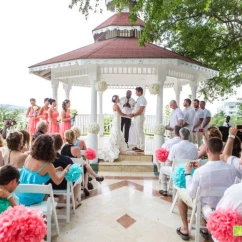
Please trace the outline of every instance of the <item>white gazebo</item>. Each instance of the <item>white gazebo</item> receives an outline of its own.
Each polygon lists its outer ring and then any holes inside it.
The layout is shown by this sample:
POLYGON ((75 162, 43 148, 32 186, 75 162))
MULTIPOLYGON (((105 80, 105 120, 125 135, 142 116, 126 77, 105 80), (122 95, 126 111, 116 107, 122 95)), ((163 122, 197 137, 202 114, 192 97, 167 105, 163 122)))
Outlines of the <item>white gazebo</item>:
MULTIPOLYGON (((196 98, 196 94, 199 82, 219 75, 218 71, 208 68, 201 63, 189 58, 180 55, 151 43, 146 43, 144 47, 138 47, 138 40, 144 27, 144 22, 139 18, 135 24, 131 25, 129 18, 129 12, 122 12, 119 14, 115 14, 93 30, 94 43, 39 63, 29 67, 30 73, 37 75, 49 81, 52 87, 53 93, 53 98, 58 99, 57 92, 60 83, 63 83, 66 99, 69 99, 71 90, 73 86, 91 87, 91 93, 90 101, 91 105, 91 123, 97 123, 97 97, 99 94, 99 111, 100 117, 102 117, 102 92, 97 92, 95 86, 97 81, 105 80, 109 88, 122 88, 129 89, 138 86, 145 88, 154 83, 158 83, 160 90, 157 95, 156 120, 156 124, 162 123, 163 119, 163 93, 165 87, 174 88, 176 95, 176 99, 179 103, 182 86, 189 84, 191 88, 192 98, 196 98)), ((97 150, 98 146, 98 139, 97 134, 89 133, 87 140, 87 145, 97 150)), ((160 147, 164 138, 160 135, 155 135, 154 140, 153 151, 160 147)), ((103 127, 103 118, 99 119, 99 124, 102 133, 103 127)))

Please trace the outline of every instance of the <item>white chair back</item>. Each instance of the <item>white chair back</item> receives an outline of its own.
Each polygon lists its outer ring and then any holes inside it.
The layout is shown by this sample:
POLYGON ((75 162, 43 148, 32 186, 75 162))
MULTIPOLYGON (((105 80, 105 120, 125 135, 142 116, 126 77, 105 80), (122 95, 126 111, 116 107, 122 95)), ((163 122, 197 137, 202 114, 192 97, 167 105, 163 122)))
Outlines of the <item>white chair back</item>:
POLYGON ((83 158, 72 158, 70 159, 74 162, 72 163, 76 163, 79 164, 83 166, 83 158))
POLYGON ((200 223, 201 217, 202 206, 201 199, 203 197, 216 197, 221 198, 223 195, 225 190, 202 190, 201 187, 198 187, 196 194, 196 196, 193 202, 192 214, 191 215, 189 226, 189 234, 193 228, 193 224, 195 213, 197 213, 196 217, 195 236, 195 242, 199 242, 200 234, 200 228, 204 228, 206 227, 201 227, 200 223))
POLYGON ((187 159, 174 159, 172 163, 172 171, 173 171, 175 167, 181 164, 187 163, 187 162, 191 161, 195 161, 197 160, 187 159))

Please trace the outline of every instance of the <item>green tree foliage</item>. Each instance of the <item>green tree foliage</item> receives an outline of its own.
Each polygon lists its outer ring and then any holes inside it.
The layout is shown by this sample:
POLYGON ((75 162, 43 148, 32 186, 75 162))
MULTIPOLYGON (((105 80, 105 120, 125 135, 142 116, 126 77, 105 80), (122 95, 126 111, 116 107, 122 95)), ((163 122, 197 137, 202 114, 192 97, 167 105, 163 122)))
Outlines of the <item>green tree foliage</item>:
POLYGON ((3 126, 4 122, 5 121, 9 119, 15 119, 17 123, 22 122, 23 122, 23 116, 25 111, 24 109, 16 108, 12 107, 14 106, 8 105, 0 105, 0 129, 3 126))
MULTIPOLYGON (((143 18, 146 24, 139 44, 144 46, 146 42, 158 41, 165 47, 180 54, 197 60, 203 63, 204 65, 220 71, 220 76, 200 83, 199 92, 204 95, 206 100, 213 100, 234 93, 235 87, 241 86, 242 66, 242 1, 238 0, 201 0, 197 1, 191 0, 138 0, 134 1, 126 0, 112 0, 121 11, 123 6, 131 3, 132 9, 130 18, 134 22, 139 17, 143 18)), ((97 0, 72 0, 71 7, 76 4, 79 6, 79 10, 87 16, 91 12, 102 11, 99 4, 103 1, 97 0)))
POLYGON ((226 114, 222 111, 214 115, 211 119, 210 126, 214 126, 217 127, 222 126, 225 121, 226 117, 226 114))

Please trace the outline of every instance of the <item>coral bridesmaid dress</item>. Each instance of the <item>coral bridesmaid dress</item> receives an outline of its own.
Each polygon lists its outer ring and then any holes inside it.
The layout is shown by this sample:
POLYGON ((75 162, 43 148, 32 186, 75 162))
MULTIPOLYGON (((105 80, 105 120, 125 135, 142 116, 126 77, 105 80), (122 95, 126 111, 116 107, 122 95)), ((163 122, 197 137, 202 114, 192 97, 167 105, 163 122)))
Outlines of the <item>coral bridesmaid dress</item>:
MULTIPOLYGON (((37 131, 36 126, 39 121, 40 120, 36 118, 32 116, 30 117, 29 118, 27 130, 30 134, 32 137, 37 131)), ((34 115, 34 111, 35 113, 34 109, 31 109, 29 113, 29 115, 34 115)))
POLYGON ((48 123, 49 123, 48 116, 48 109, 47 111, 45 110, 44 109, 42 115, 45 116, 41 119, 44 120, 48 123))
MULTIPOLYGON (((61 135, 63 139, 64 137, 64 132, 67 130, 71 129, 71 120, 67 120, 69 121, 65 121, 63 122, 62 120, 61 127, 61 135)), ((67 113, 66 111, 64 118, 67 119, 65 118, 69 118, 71 117, 70 113, 67 113)))
POLYGON ((59 122, 58 124, 57 119, 59 116, 59 112, 57 111, 53 111, 51 115, 52 117, 51 116, 52 121, 49 122, 49 134, 55 133, 59 133, 60 129, 59 126, 59 122))

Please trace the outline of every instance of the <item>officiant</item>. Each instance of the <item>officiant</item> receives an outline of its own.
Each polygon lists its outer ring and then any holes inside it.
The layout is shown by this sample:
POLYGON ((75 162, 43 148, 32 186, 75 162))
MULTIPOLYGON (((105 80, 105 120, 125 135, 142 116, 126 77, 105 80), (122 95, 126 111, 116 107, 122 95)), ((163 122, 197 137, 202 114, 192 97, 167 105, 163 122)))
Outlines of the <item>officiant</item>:
MULTIPOLYGON (((132 91, 127 89, 126 96, 121 98, 119 103, 121 111, 125 114, 131 114, 133 109, 135 105, 135 100, 131 97, 132 95, 132 91)), ((127 148, 128 146, 129 136, 129 132, 131 124, 131 118, 127 116, 128 117, 121 117, 121 130, 123 133, 123 127, 124 129, 124 135, 125 141, 127 144, 127 148)))

